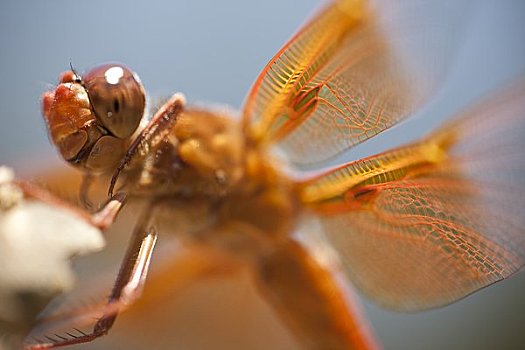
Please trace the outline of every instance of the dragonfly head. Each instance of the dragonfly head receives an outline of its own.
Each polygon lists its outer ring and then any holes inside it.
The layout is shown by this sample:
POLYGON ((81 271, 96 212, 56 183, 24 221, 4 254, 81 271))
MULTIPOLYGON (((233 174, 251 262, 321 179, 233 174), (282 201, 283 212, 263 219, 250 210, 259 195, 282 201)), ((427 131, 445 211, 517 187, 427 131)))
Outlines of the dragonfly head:
POLYGON ((71 70, 61 74, 56 88, 43 94, 42 99, 42 112, 47 125, 50 138, 66 161, 87 171, 97 173, 108 173, 112 171, 125 153, 126 148, 137 129, 143 116, 145 108, 145 91, 137 75, 128 68, 121 64, 104 64, 94 68, 82 76, 71 70))

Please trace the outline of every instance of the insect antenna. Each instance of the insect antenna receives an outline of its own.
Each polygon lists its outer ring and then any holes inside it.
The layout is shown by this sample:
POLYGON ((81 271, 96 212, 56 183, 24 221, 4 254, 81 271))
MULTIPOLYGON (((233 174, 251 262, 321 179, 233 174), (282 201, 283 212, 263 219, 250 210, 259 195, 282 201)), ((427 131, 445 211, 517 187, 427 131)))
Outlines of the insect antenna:
POLYGON ((75 77, 75 81, 81 83, 81 79, 79 74, 77 72, 73 67, 71 58, 70 57, 69 63, 70 69, 73 73, 75 77))

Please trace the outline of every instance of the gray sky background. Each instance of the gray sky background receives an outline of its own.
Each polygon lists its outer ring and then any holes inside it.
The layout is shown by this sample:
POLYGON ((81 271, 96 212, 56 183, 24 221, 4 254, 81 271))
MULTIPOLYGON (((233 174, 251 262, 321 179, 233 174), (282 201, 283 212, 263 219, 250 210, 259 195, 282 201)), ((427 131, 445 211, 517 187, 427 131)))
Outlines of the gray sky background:
MULTIPOLYGON (((190 101, 225 103, 239 108, 257 73, 319 3, 313 0, 221 1, 146 1, 134 3, 127 1, 1 1, 0 10, 0 164, 40 167, 57 161, 46 136, 45 127, 40 115, 39 95, 56 82, 58 74, 68 68, 70 60, 77 70, 83 71, 96 64, 108 61, 122 61, 138 72, 148 91, 153 94, 167 94, 174 91, 183 91, 190 101)), ((424 115, 419 116, 355 151, 355 155, 370 153, 415 137, 430 129, 460 107, 511 79, 525 74, 525 2, 520 0, 494 1, 477 1, 466 21, 467 35, 446 88, 424 115)), ((525 272, 509 280, 486 289, 460 302, 438 310, 410 315, 388 312, 366 303, 368 315, 385 347, 393 349, 411 349, 522 348, 525 343, 525 272)))

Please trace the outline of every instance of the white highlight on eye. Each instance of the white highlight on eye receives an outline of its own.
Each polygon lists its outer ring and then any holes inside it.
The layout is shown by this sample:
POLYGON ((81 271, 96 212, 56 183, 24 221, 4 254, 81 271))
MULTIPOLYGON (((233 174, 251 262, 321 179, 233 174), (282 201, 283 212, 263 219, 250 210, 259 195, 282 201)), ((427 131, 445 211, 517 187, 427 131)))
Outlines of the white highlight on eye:
POLYGON ((138 75, 134 72, 132 72, 134 79, 140 84, 141 84, 141 80, 138 75))
POLYGON ((115 85, 119 83, 120 78, 122 78, 124 74, 124 70, 120 67, 116 66, 110 68, 104 73, 106 80, 109 84, 115 85))

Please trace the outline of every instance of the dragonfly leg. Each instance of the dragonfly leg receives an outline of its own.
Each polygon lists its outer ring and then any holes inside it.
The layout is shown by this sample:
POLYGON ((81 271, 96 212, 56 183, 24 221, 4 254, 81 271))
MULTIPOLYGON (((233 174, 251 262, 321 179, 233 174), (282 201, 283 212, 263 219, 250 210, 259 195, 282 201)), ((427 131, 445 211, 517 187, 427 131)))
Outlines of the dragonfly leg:
POLYGON ((90 222, 95 226, 102 230, 104 230, 112 224, 115 220, 117 215, 124 204, 126 199, 125 193, 117 193, 109 199, 107 203, 97 212, 90 216, 90 222))
POLYGON ((148 124, 137 137, 130 146, 124 157, 112 176, 109 191, 109 195, 112 196, 113 190, 117 182, 119 176, 123 169, 137 156, 143 152, 155 146, 159 143, 164 141, 166 136, 169 134, 176 122, 183 109, 186 100, 182 94, 176 93, 158 110, 148 124))
POLYGON ((65 201, 43 188, 27 181, 17 180, 13 182, 22 192, 25 198, 37 200, 52 206, 66 210, 86 221, 92 225, 102 230, 104 230, 114 222, 120 210, 124 204, 126 197, 124 193, 117 193, 109 199, 107 203, 97 212, 92 214, 65 201))
POLYGON ((54 340, 48 343, 44 343, 28 345, 24 350, 32 350, 54 348, 65 346, 90 342, 99 337, 106 335, 113 325, 119 312, 126 308, 136 300, 141 295, 145 281, 148 272, 153 250, 157 239, 157 234, 156 230, 149 226, 154 206, 150 205, 146 210, 141 217, 136 228, 133 233, 129 246, 122 262, 118 275, 107 303, 103 310, 103 315, 95 324, 91 332, 87 333, 77 330, 78 334, 74 336, 70 334, 71 338, 60 337, 60 339, 48 338, 54 340))

